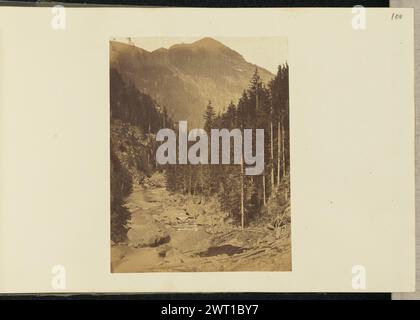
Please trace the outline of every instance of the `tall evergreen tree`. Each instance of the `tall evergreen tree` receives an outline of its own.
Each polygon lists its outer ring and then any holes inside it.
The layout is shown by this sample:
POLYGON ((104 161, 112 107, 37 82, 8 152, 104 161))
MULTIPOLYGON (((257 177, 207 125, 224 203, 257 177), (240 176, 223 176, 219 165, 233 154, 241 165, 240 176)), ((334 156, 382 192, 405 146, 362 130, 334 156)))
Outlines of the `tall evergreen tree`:
POLYGON ((206 132, 210 133, 211 129, 213 128, 216 116, 216 113, 214 109, 210 100, 209 101, 206 110, 203 117, 205 121, 204 128, 206 131, 206 132))

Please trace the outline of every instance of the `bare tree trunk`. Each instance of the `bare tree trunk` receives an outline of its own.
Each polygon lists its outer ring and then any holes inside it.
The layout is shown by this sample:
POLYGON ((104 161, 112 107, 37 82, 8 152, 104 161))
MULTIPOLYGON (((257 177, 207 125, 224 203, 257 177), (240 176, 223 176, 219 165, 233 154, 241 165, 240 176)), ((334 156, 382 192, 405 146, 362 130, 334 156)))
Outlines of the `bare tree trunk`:
POLYGON ((266 205, 266 186, 265 179, 265 175, 263 172, 263 201, 265 207, 266 205))
POLYGON ((282 133, 282 154, 283 170, 283 176, 287 175, 286 174, 286 166, 285 149, 285 132, 283 124, 281 129, 282 133))
POLYGON ((149 122, 148 128, 147 141, 146 149, 147 155, 147 168, 149 168, 150 164, 150 150, 147 148, 150 148, 151 141, 150 136, 150 131, 151 127, 149 122))
POLYGON ((191 171, 193 170, 190 170, 189 179, 189 188, 188 186, 189 190, 189 193, 192 194, 192 173, 191 171))
POLYGON ((281 166, 280 162, 281 152, 281 132, 280 121, 278 121, 278 135, 277 140, 278 138, 277 154, 277 186, 279 186, 280 182, 280 178, 281 166))
POLYGON ((275 187, 274 174, 274 142, 273 127, 273 123, 271 120, 270 125, 271 137, 270 141, 271 145, 271 183, 272 189, 273 191, 275 187))
MULTIPOLYGON (((152 158, 153 164, 155 169, 157 169, 158 165, 157 164, 156 158, 154 157, 152 158)), ((157 154, 155 152, 155 148, 153 144, 152 151, 152 155, 153 155, 157 154)))
POLYGON ((244 180, 243 163, 243 156, 242 154, 241 165, 241 227, 244 228, 244 180))

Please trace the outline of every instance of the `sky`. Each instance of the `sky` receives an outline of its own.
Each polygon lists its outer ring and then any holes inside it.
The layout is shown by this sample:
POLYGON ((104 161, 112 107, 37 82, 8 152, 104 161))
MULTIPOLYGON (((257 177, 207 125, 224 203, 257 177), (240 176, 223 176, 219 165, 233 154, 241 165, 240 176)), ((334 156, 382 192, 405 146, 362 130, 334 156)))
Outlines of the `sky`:
MULTIPOLYGON (((277 72, 278 65, 284 63, 288 60, 287 55, 287 37, 211 37, 241 54, 247 61, 251 63, 267 69, 274 74, 277 72)), ((191 43, 204 37, 187 38, 175 37, 170 38, 160 37, 137 37, 130 38, 135 45, 148 51, 152 51, 161 48, 168 48, 173 45, 180 43, 191 43)), ((114 38, 113 40, 124 42, 127 42, 127 38, 114 38)))

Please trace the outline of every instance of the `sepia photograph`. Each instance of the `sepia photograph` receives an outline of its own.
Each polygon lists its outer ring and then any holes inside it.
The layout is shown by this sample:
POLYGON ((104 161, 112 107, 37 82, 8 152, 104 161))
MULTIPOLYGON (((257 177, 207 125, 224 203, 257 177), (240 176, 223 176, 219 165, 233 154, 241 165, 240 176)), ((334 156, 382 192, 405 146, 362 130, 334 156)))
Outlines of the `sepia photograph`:
POLYGON ((0 298, 140 300, 157 317, 215 315, 259 315, 266 319, 274 300, 309 299, 392 299, 411 299, 416 288, 416 202, 416 128, 415 45, 413 28, 417 12, 409 8, 368 8, 364 5, 346 8, 311 8, 105 7, 87 8, 50 3, 33 8, 15 6, 0 8, 1 53, 0 118, 2 156, 0 160, 0 262, 0 298))
POLYGON ((259 38, 155 38, 115 37, 110 40, 110 136, 111 182, 111 271, 115 273, 166 272, 273 271, 291 271, 291 228, 289 138, 289 66, 287 60, 287 37, 259 38))

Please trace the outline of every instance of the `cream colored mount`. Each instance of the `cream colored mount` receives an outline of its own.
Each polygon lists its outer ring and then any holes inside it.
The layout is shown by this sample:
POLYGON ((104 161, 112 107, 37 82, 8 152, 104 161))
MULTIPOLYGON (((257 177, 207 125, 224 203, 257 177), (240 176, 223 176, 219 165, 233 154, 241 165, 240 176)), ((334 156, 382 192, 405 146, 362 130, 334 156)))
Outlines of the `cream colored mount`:
POLYGON ((420 2, 417 0, 390 0, 390 7, 403 8, 414 8, 414 36, 415 58, 415 97, 416 117, 415 121, 416 131, 415 141, 416 155, 416 161, 415 165, 416 169, 416 291, 412 293, 392 293, 392 300, 420 300, 420 223, 420 81, 419 83, 420 75, 420 17, 420 2))

